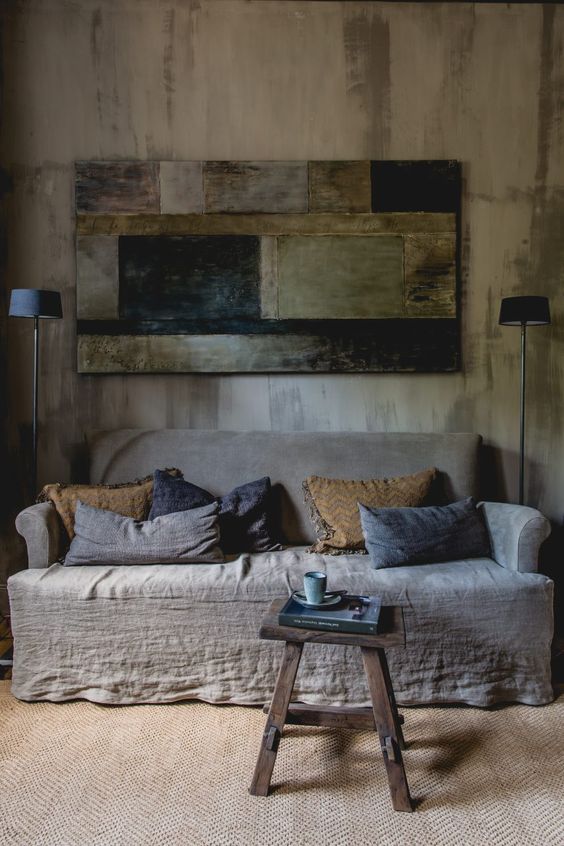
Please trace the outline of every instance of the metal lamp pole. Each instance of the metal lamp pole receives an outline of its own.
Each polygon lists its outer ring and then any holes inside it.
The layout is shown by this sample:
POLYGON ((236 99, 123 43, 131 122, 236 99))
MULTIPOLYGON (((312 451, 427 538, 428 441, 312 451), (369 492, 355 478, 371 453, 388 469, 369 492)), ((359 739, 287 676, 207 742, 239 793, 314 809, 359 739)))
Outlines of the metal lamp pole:
POLYGON ((524 467, 525 445, 525 391, 526 369, 526 323, 521 323, 521 368, 520 391, 520 452, 519 475, 519 504, 524 505, 524 467))
POLYGON ((58 291, 39 289, 13 289, 11 293, 9 311, 10 317, 33 318, 34 322, 33 390, 32 433, 32 451, 31 482, 32 496, 36 497, 37 489, 38 443, 38 394, 39 372, 39 320, 46 318, 62 319, 62 312, 61 297, 58 291))
POLYGON ((547 297, 534 295, 523 295, 503 298, 500 306, 499 325, 521 327, 521 367, 520 390, 520 433, 519 456, 519 504, 524 505, 524 474, 525 452, 525 398, 526 376, 526 325, 535 326, 549 325, 551 321, 549 303, 547 297))
POLYGON ((34 316, 34 357, 33 380, 33 407, 32 430, 32 473, 31 478, 32 492, 32 496, 37 495, 37 468, 38 446, 38 396, 39 366, 39 320, 38 316, 34 316))

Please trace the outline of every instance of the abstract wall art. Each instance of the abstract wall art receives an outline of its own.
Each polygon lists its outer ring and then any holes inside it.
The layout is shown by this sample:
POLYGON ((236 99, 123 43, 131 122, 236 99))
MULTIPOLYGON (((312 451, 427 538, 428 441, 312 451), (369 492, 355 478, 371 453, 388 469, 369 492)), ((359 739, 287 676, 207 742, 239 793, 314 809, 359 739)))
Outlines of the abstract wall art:
POLYGON ((454 371, 460 369, 458 240, 460 197, 460 164, 455 161, 393 161, 123 162, 76 162, 78 372, 84 373, 454 371))

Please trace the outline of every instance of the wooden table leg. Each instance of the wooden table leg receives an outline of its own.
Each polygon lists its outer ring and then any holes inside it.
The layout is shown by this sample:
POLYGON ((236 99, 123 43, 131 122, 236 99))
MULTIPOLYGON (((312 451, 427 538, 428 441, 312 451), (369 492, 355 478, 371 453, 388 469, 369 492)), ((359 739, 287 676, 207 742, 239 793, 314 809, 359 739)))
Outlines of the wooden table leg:
POLYGON ((395 704, 390 698, 386 681, 384 666, 385 657, 382 649, 361 647, 362 655, 372 700, 375 722, 387 772, 393 807, 398 811, 409 811, 413 810, 397 732, 399 721, 395 704))
POLYGON ((276 758, 279 743, 285 723, 294 683, 299 665, 303 647, 303 643, 293 642, 286 642, 283 658, 270 707, 260 750, 249 792, 253 795, 266 796, 269 790, 270 782, 276 758))
POLYGON ((400 747, 400 749, 405 750, 406 745, 401 725, 403 718, 398 714, 397 705, 389 671, 389 668, 386 656, 385 651, 381 650, 379 654, 383 673, 389 700, 391 704, 396 727, 396 733, 400 747))

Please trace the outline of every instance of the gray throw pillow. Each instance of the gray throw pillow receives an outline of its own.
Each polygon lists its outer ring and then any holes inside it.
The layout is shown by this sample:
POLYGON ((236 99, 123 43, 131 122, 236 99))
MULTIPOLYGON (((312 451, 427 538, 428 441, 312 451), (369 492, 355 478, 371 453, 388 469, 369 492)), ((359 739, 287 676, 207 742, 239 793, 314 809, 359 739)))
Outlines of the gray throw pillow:
POLYGON ((476 502, 471 498, 443 506, 409 508, 369 508, 359 503, 361 522, 366 545, 374 569, 413 564, 422 564, 476 557, 489 557, 491 553, 489 537, 481 511, 476 508, 476 502))
POLYGON ((88 565, 130 565, 139 564, 215 562, 224 560, 222 552, 218 545, 220 535, 218 517, 218 506, 216 502, 201 508, 159 517, 151 521, 140 521, 111 512, 86 505, 79 500, 75 516, 75 534, 64 562, 65 566, 88 565))

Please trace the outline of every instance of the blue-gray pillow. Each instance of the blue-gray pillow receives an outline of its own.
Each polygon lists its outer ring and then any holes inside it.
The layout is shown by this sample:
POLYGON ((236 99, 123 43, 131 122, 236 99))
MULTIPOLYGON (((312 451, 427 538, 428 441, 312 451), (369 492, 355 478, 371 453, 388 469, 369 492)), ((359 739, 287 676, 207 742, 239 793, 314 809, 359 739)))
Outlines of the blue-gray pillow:
POLYGON ((123 565, 173 563, 207 563, 223 561, 223 554, 218 545, 220 535, 217 503, 186 512, 165 515, 153 521, 140 521, 106 510, 95 508, 78 501, 75 516, 74 536, 64 562, 64 566, 91 565, 123 565))
POLYGON ((217 498, 204 489, 181 478, 175 478, 160 470, 154 472, 153 499, 149 519, 177 511, 184 511, 210 504, 217 501, 219 505, 220 545, 224 552, 228 554, 247 552, 263 552, 279 549, 280 545, 273 536, 274 516, 270 479, 265 477, 237 487, 227 494, 217 498))
POLYGON ((422 564, 479 557, 489 557, 491 552, 488 532, 481 512, 472 497, 448 505, 411 508, 370 508, 359 503, 361 522, 366 545, 374 569, 413 564, 422 564))

